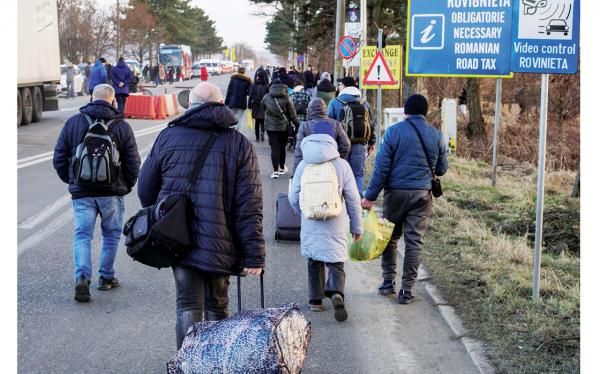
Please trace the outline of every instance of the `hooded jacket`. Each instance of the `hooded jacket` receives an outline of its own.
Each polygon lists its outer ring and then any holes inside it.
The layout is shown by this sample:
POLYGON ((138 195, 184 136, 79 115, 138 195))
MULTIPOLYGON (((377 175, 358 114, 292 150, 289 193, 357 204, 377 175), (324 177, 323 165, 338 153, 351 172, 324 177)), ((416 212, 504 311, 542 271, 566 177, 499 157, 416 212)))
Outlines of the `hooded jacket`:
POLYGON ((123 196, 129 193, 135 184, 138 176, 140 165, 140 159, 134 134, 129 124, 123 120, 123 114, 105 101, 97 100, 80 108, 80 114, 75 115, 68 119, 62 129, 55 147, 53 159, 53 165, 58 175, 62 181, 69 184, 68 189, 74 199, 86 197, 115 196, 123 196), (77 147, 83 140, 90 125, 84 115, 85 113, 93 119, 100 118, 106 121, 116 119, 109 129, 115 143, 119 151, 121 164, 119 174, 115 183, 109 187, 99 188, 92 188, 75 184, 71 159, 74 155, 77 147))
POLYGON ((245 75, 241 74, 233 74, 229 83, 226 95, 225 101, 225 105, 229 106, 232 109, 240 109, 244 110, 247 109, 247 99, 252 81, 250 78, 245 75))
POLYGON ((326 114, 326 108, 324 102, 320 100, 312 100, 309 105, 308 110, 308 121, 301 123, 298 131, 294 159, 294 173, 303 158, 303 156, 301 144, 304 138, 312 134, 317 123, 322 122, 329 123, 333 128, 336 135, 337 150, 341 158, 347 159, 350 151, 351 145, 350 141, 340 122, 327 117, 326 114))
POLYGON ((374 118, 370 112, 370 108, 368 103, 365 99, 364 103, 361 99, 361 92, 355 87, 347 87, 342 90, 337 98, 332 100, 329 104, 327 111, 328 116, 341 122, 344 120, 345 113, 344 110, 345 103, 354 102, 362 102, 365 109, 369 111, 370 115, 371 136, 367 143, 370 145, 374 145, 376 141, 376 137, 374 125, 374 118))
POLYGON ((269 91, 268 80, 268 76, 265 70, 261 68, 255 73, 255 80, 250 89, 248 100, 248 108, 252 110, 252 117, 256 119, 265 119, 265 112, 261 109, 260 105, 264 97, 269 91))
POLYGON ((97 60, 92 68, 89 83, 89 88, 90 94, 93 90, 97 85, 107 83, 108 78, 107 77, 107 73, 105 68, 103 64, 98 60, 97 60))
POLYGON ((319 261, 334 263, 347 261, 348 257, 348 248, 347 237, 348 231, 354 234, 362 234, 361 209, 360 197, 351 168, 347 161, 340 158, 335 140, 331 136, 323 134, 313 134, 303 139, 301 146, 304 157, 293 178, 289 199, 291 206, 301 217, 301 250, 304 257, 319 261), (336 170, 340 194, 344 203, 340 216, 325 220, 310 220, 305 218, 301 211, 299 202, 301 189, 301 180, 304 170, 308 164, 321 163, 331 161, 336 170))
POLYGON ((180 264, 203 271, 222 274, 235 274, 243 267, 262 268, 265 264, 265 246, 262 228, 262 187, 258 161, 253 147, 246 137, 232 128, 238 122, 233 113, 227 106, 217 103, 206 103, 190 109, 182 116, 171 122, 168 127, 160 133, 141 171, 138 188, 138 195, 142 206, 150 206, 167 195, 184 193, 195 163, 208 139, 210 130, 219 134, 198 177, 190 191, 190 204, 193 212, 191 222, 193 247, 180 264))
POLYGON ((115 90, 115 94, 120 94, 129 95, 129 86, 133 78, 131 70, 123 60, 119 60, 116 66, 111 69, 111 75, 112 85, 115 90), (124 87, 119 87, 120 82, 124 83, 124 87))
MULTIPOLYGON (((414 129, 405 120, 389 127, 385 132, 375 160, 375 166, 373 174, 365 194, 365 198, 374 202, 382 189, 391 190, 431 190, 431 181, 432 177, 424 151, 414 129)), ((406 117, 413 122, 422 136, 436 175, 441 176, 446 173, 448 166, 446 144, 440 131, 428 124, 424 116, 420 115, 410 115, 406 117)))
POLYGON ((292 101, 287 93, 287 86, 281 83, 277 83, 272 85, 267 95, 265 95, 260 105, 261 109, 265 112, 265 129, 268 131, 287 131, 288 120, 289 121, 293 122, 297 128, 299 123, 292 101), (279 108, 275 101, 279 104, 279 108))
POLYGON ((331 84, 330 75, 325 72, 321 75, 321 79, 317 86, 317 97, 318 97, 324 100, 326 105, 329 105, 330 101, 335 98, 336 89, 332 83, 331 84))

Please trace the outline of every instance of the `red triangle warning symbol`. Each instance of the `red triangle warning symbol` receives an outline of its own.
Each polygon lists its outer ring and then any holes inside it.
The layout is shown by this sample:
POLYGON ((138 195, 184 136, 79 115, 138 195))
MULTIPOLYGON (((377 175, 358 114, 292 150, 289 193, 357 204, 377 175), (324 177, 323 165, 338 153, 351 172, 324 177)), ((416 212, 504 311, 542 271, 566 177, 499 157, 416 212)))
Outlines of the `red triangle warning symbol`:
POLYGON ((383 55, 381 51, 378 51, 370 67, 369 68, 365 77, 363 80, 363 84, 374 85, 393 85, 397 83, 394 78, 383 55))

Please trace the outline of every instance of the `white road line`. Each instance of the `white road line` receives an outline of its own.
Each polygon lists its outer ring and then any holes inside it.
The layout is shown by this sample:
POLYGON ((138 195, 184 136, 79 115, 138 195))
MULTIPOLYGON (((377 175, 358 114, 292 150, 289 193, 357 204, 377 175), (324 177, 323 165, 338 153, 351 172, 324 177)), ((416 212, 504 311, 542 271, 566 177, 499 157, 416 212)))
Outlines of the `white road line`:
MULTIPOLYGON (((53 159, 53 151, 44 153, 28 157, 18 160, 17 170, 19 169, 34 165, 53 159)), ((137 138, 158 132, 164 129, 167 122, 166 122, 159 125, 140 130, 134 133, 137 138)))
POLYGON ((59 109, 59 111, 70 111, 79 109, 81 107, 73 107, 71 108, 67 108, 59 109))
POLYGON ((68 210, 55 217, 50 223, 39 230, 18 244, 18 256, 22 255, 26 251, 37 245, 44 240, 50 235, 55 232, 59 229, 65 224, 73 220, 73 216, 72 211, 68 210))
POLYGON ((31 229, 57 212, 62 209, 64 205, 68 204, 71 200, 70 194, 66 194, 48 206, 44 208, 39 212, 22 223, 18 225, 18 229, 31 229))

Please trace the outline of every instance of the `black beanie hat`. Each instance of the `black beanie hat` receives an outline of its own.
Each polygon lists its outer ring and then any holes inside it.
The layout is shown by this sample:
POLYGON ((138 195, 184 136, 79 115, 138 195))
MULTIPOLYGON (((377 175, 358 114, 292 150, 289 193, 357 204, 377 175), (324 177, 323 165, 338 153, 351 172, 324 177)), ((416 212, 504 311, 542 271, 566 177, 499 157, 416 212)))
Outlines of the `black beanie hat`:
POLYGON ((404 113, 411 115, 422 115, 426 116, 428 109, 428 104, 427 99, 423 96, 419 94, 414 94, 409 97, 406 101, 404 107, 404 113))

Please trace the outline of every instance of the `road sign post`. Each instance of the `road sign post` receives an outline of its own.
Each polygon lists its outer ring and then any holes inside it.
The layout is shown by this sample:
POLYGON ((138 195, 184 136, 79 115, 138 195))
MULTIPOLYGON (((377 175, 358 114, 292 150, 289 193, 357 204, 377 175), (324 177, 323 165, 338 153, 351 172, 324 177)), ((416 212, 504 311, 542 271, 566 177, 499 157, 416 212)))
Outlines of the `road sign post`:
MULTIPOLYGON (((377 127, 376 138, 378 143, 381 144, 381 138, 382 138, 380 129, 381 129, 382 105, 382 91, 381 84, 378 84, 377 95, 377 127)), ((378 28, 378 56, 382 56, 380 57, 383 58, 382 54, 383 42, 383 30, 378 28)), ((375 67, 375 59, 374 63, 371 68, 375 67)), ((367 72, 367 77, 369 74, 367 72)), ((385 59, 382 60, 385 62, 385 59)))
POLYGON ((501 116, 501 107, 502 85, 502 79, 496 79, 496 93, 495 116, 494 128, 493 147, 493 154, 492 177, 492 185, 496 187, 497 165, 497 147, 499 132, 501 116))
POLYGON ((520 0, 514 0, 513 11, 513 35, 511 59, 511 71, 533 73, 541 73, 541 92, 538 167, 537 195, 536 200, 536 222, 534 252, 534 268, 532 297, 534 301, 539 299, 541 262, 543 235, 544 181, 545 169, 548 98, 548 90, 549 74, 574 74, 578 71, 580 0, 550 0, 535 2, 524 2, 520 0))

